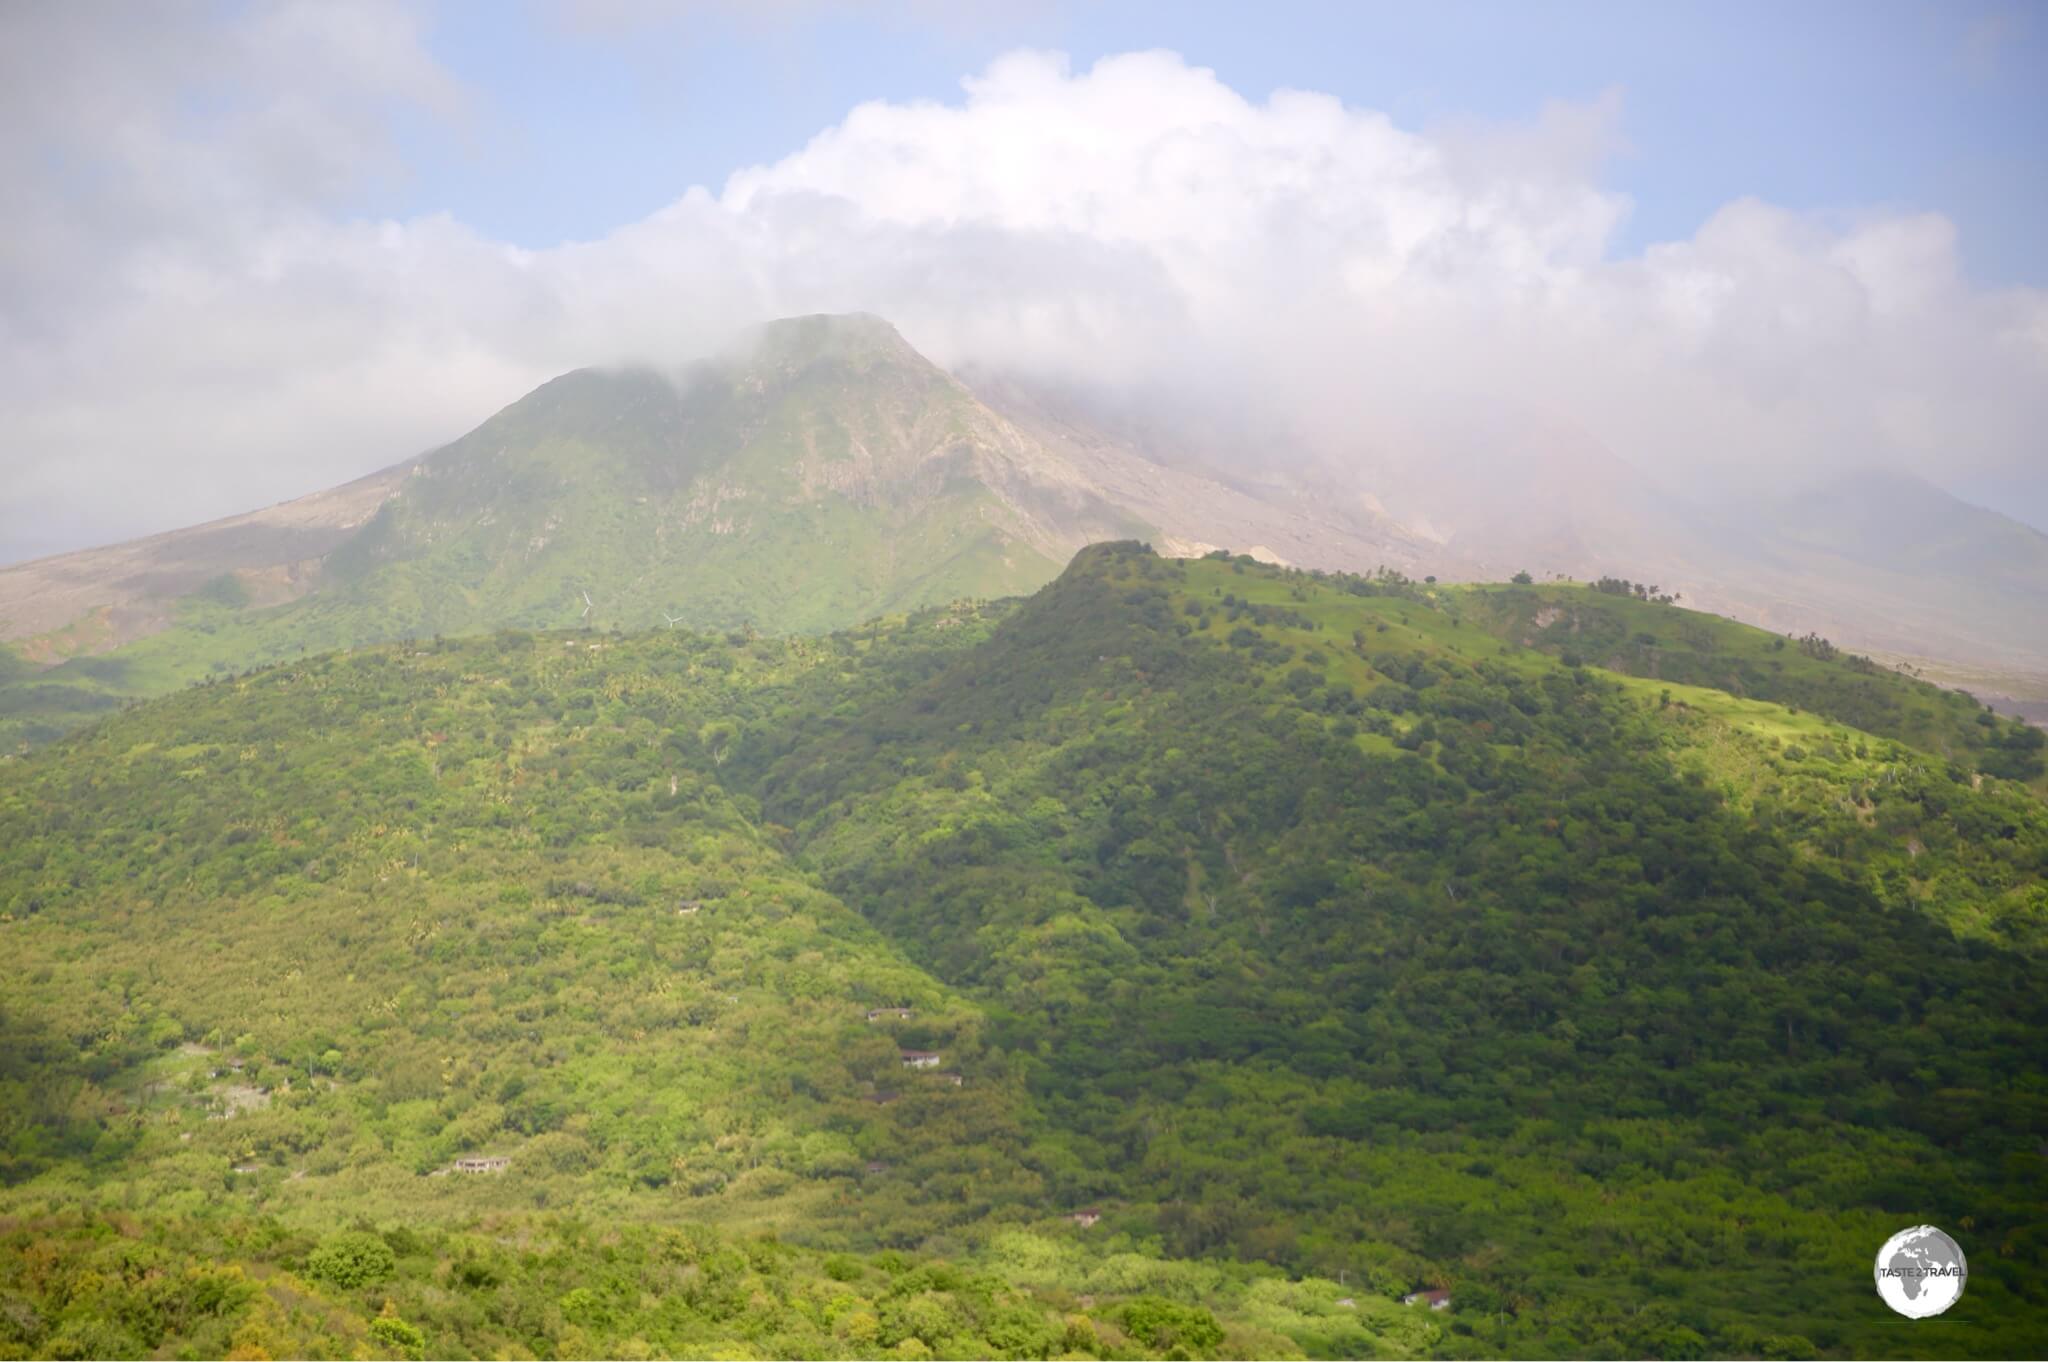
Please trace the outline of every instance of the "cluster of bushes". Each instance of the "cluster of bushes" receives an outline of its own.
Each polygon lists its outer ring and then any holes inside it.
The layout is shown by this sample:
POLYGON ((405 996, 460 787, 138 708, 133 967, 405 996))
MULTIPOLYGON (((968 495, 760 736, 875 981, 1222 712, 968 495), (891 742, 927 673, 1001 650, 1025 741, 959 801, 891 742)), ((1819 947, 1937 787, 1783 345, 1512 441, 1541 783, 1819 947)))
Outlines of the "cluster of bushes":
POLYGON ((1243 1305, 1243 1282, 1223 1305, 1240 1316, 1227 1326, 1209 1305, 1145 1294, 1080 1297, 1056 1282, 1015 1283, 990 1270, 897 1254, 818 1254, 762 1237, 730 1236, 699 1227, 593 1229, 575 1221, 523 1219, 471 1231, 357 1228, 314 1238, 274 1220, 158 1221, 74 1217, 0 1230, 0 1357, 272 1356, 468 1357, 509 1355, 554 1356, 963 1357, 1206 1358, 1229 1352, 1300 1356, 1295 1340, 1253 1322, 1243 1305))

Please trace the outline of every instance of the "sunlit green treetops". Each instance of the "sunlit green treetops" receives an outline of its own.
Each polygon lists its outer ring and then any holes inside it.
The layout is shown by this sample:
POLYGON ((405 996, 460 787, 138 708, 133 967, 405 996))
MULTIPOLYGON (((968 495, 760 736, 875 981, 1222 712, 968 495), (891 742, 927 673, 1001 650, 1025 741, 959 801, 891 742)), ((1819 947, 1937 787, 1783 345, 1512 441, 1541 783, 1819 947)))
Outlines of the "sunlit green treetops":
MULTIPOLYGON (((1794 695, 1720 676, 1776 655, 1755 632, 1562 651, 1525 635, 1519 603, 1390 577, 1317 577, 1223 556, 1186 563, 1111 544, 1026 601, 933 610, 816 639, 687 632, 510 634, 327 654, 177 693, 0 766, 2 1349, 15 1353, 965 1355, 2022 1355, 2043 1335, 2042 945, 2048 814, 2027 784, 1990 770, 2016 739, 1916 682, 1801 652, 1794 695), (1870 1255, 1891 1231, 1920 1220, 1943 1224, 1970 1252, 1969 1309, 1904 1329, 1869 1289, 1870 1255), (1448 1311, 1398 1303, 1441 1285, 1448 1311)), ((1596 607, 1686 617, 1675 606, 1600 595, 1596 607)))

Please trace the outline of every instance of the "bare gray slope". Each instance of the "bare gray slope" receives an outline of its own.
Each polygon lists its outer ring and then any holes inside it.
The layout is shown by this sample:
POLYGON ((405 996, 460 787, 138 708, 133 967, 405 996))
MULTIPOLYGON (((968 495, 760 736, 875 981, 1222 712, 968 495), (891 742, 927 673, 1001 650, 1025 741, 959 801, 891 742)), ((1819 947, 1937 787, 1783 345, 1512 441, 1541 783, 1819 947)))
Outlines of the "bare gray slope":
POLYGON ((1446 575, 1457 558, 1354 498, 1344 501, 1316 497, 1278 484, 1256 487, 1234 485, 1199 469, 1153 457, 1134 435, 1117 431, 1113 424, 1098 424, 1061 397, 1001 375, 972 374, 967 383, 978 398, 1112 504, 1120 505, 1161 532, 1160 550, 1172 555, 1226 547, 1310 568, 1363 570, 1379 564, 1419 575, 1425 571, 1446 575))
POLYGON ((266 508, 126 542, 52 556, 0 568, 0 641, 27 640, 90 620, 89 651, 112 647, 163 626, 172 601, 227 573, 241 577, 253 600, 282 601, 301 593, 317 579, 319 559, 352 536, 404 482, 412 463, 408 461, 356 480, 266 508))
POLYGON ((1794 634, 1815 630, 1862 648, 2048 671, 2048 536, 1988 508, 1972 505, 1918 479, 1872 470, 1843 475, 1790 497, 1724 514, 1709 547, 1714 557, 1699 593, 1703 606, 1794 634))

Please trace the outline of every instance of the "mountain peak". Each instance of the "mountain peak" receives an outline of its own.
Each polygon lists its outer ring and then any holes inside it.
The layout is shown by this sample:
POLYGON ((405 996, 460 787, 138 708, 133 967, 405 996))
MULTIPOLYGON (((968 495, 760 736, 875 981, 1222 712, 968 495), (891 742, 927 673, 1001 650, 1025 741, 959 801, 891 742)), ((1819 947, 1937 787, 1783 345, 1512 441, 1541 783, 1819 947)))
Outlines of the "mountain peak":
POLYGON ((812 314, 778 319, 761 325, 748 338, 752 358, 757 362, 802 365, 822 361, 850 362, 860 368, 877 361, 910 361, 929 364, 886 319, 868 312, 837 314, 812 314))

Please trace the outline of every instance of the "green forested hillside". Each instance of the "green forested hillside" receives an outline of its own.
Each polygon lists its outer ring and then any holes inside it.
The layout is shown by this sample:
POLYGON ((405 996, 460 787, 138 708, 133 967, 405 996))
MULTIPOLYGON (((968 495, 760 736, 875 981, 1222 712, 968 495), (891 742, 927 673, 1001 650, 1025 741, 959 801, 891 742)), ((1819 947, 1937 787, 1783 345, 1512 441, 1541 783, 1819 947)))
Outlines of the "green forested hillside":
POLYGON ((2048 1327, 2040 950, 2048 924, 2048 812, 2034 793, 1908 725, 1801 691, 1796 711, 1698 674, 1645 681, 1526 646, 1471 600, 1392 579, 1318 578, 1227 558, 1175 563, 1129 545, 1096 547, 1028 602, 938 610, 830 636, 515 634, 315 657, 176 694, 0 767, 3 1178, 0 1349, 16 1352, 585 1353, 1144 1355, 2030 1355, 2048 1327), (1870 1257, 1889 1233, 1920 1220, 1945 1225, 1971 1256, 1967 1299, 1945 1317, 1906 1326, 1870 1291, 1870 1257), (1453 1292, 1447 1312, 1397 1304, 1434 1284, 1453 1292), (507 1158, 503 1172, 443 1171, 460 1157, 507 1158))
POLYGON ((1791 639, 1714 616, 1636 597, 1623 589, 1634 584, 1609 579, 1604 586, 1521 585, 1456 588, 1446 592, 1479 624, 1517 642, 1634 676, 1678 682, 1808 710, 1874 735, 1895 738, 1975 770, 2018 780, 2039 781, 2047 768, 2042 730, 2003 719, 1966 693, 1923 684, 1816 637, 1791 639))

